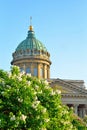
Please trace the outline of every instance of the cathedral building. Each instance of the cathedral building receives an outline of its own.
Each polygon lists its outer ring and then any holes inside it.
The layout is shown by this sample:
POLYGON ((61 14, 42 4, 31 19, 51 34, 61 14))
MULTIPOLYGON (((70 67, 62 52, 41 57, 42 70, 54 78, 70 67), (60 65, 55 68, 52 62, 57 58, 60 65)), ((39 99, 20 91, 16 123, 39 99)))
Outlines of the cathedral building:
POLYGON ((21 71, 25 71, 27 73, 31 73, 32 76, 35 76, 39 78, 40 79, 47 79, 51 87, 55 90, 55 89, 59 89, 61 92, 62 96, 62 100, 63 104, 67 105, 74 108, 74 112, 79 116, 83 118, 86 114, 87 116, 87 90, 85 89, 84 82, 83 80, 65 80, 57 78, 58 79, 51 79, 50 76, 50 67, 51 63, 50 58, 50 54, 47 50, 43 43, 36 38, 35 33, 33 29, 32 25, 30 25, 26 39, 21 42, 17 47, 12 55, 13 57, 13 59, 11 63, 13 65, 19 66, 21 71))

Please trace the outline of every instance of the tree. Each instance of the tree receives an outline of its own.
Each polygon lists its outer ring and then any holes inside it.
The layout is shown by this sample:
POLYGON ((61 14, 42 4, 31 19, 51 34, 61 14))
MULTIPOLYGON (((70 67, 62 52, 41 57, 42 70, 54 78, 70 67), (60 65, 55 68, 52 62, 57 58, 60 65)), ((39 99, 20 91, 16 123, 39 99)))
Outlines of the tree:
POLYGON ((72 121, 71 117, 72 113, 71 109, 61 104, 61 95, 59 90, 55 90, 55 91, 49 86, 47 81, 43 80, 40 80, 34 77, 30 77, 32 76, 30 74, 26 74, 23 72, 21 73, 18 67, 13 66, 10 72, 6 72, 2 70, 0 70, 0 129, 3 130, 76 130, 76 128, 72 126, 72 121))

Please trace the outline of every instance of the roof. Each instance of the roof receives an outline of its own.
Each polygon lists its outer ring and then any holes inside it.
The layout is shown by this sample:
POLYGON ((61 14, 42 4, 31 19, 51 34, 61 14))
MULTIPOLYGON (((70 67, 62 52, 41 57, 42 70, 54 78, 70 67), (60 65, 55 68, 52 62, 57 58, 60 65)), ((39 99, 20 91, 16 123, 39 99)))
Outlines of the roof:
POLYGON ((47 50, 43 43, 36 38, 35 35, 34 31, 31 29, 31 25, 30 28, 29 32, 28 30, 28 35, 26 39, 24 40, 17 46, 16 51, 16 52, 20 51, 24 51, 29 49, 30 50, 34 50, 39 51, 40 50, 46 52, 47 52, 47 50))
MULTIPOLYGON (((62 94, 65 95, 67 94, 72 95, 74 94, 74 96, 77 95, 85 95, 87 98, 87 90, 83 87, 76 85, 78 84, 73 84, 67 81, 57 78, 58 79, 50 79, 50 82, 49 80, 51 87, 55 87, 60 90, 61 90, 62 94)), ((80 81, 80 80, 79 79, 79 81, 80 81)))

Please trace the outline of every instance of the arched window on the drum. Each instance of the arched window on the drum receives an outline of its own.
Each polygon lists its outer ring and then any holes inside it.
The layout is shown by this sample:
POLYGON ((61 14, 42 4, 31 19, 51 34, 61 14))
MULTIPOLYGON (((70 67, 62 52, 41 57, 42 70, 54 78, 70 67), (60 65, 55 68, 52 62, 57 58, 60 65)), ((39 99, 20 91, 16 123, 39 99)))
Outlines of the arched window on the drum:
POLYGON ((34 76, 37 76, 38 74, 37 68, 34 68, 34 76))
POLYGON ((20 68, 20 72, 23 72, 24 70, 24 68, 20 68))
POLYGON ((26 69, 26 73, 31 73, 31 71, 29 67, 27 68, 26 69))

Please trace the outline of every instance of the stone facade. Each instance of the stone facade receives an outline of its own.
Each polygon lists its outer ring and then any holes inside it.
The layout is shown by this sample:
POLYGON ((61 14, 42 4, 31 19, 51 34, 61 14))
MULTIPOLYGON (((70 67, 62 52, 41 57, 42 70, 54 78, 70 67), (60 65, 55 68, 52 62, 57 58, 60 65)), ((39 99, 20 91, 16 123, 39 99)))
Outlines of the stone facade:
POLYGON ((87 115, 87 90, 85 89, 84 82, 83 80, 69 80, 55 79, 51 79, 47 81, 51 82, 50 83, 50 86, 54 89, 59 89, 61 92, 62 96, 62 100, 63 104, 64 104, 70 107, 73 107, 73 109, 75 113, 76 114, 82 118, 86 115, 87 115))

